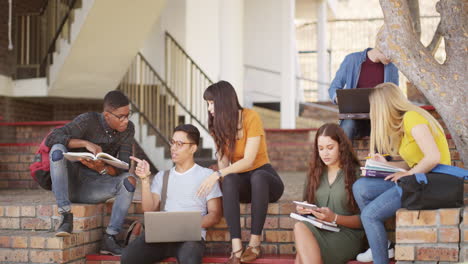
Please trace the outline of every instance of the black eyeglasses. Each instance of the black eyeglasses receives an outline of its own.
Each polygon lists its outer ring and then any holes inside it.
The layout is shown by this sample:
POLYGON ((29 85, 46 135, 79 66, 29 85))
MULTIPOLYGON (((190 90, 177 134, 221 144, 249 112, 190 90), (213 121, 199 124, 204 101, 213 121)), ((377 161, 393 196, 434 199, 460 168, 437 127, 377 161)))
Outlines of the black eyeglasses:
POLYGON ((171 146, 175 146, 174 145, 178 148, 184 147, 182 146, 185 144, 196 144, 191 142, 175 141, 174 139, 170 139, 169 142, 171 146))
POLYGON ((115 117, 119 119, 120 122, 123 122, 126 118, 128 121, 131 116, 132 116, 133 112, 132 111, 128 111, 130 112, 126 115, 119 115, 121 116, 116 115, 113 113, 109 111, 106 111, 111 114, 115 117))

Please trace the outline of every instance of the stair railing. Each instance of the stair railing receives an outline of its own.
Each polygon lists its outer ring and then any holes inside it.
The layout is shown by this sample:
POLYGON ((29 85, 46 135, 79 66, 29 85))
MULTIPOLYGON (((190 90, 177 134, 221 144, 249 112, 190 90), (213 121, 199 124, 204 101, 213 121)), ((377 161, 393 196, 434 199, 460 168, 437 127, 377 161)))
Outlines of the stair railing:
MULTIPOLYGON (((199 120, 184 104, 168 86, 167 84, 144 57, 141 53, 138 53, 119 85, 118 89, 124 92, 138 109, 141 118, 140 123, 147 123, 153 131, 159 137, 163 138, 166 143, 168 143, 168 139, 172 137, 173 128, 179 124, 178 116, 182 114, 188 116, 191 120, 195 122, 205 130, 208 131, 204 122, 199 120)), ((199 100, 202 101, 201 97, 199 100)))
POLYGON ((172 36, 167 31, 165 34, 165 78, 167 85, 173 93, 175 97, 179 99, 180 103, 185 106, 188 113, 192 113, 187 117, 191 118, 190 123, 193 123, 193 119, 202 125, 202 127, 208 132, 208 115, 206 102, 203 99, 203 93, 206 88, 214 82, 207 76, 207 75, 172 36))
POLYGON ((45 77, 49 66, 53 63, 52 57, 55 50, 57 41, 60 37, 65 39, 70 43, 70 32, 72 21, 72 12, 79 0, 49 0, 40 12, 35 13, 19 14, 15 17, 15 56, 16 58, 14 79, 45 77))

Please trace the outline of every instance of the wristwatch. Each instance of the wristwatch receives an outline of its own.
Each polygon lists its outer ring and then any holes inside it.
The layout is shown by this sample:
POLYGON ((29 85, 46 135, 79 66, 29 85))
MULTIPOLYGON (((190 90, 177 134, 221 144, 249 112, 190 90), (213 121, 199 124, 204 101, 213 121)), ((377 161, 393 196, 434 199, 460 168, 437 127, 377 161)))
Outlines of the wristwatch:
POLYGON ((106 167, 104 167, 104 169, 99 172, 101 175, 107 174, 107 172, 108 172, 106 167))

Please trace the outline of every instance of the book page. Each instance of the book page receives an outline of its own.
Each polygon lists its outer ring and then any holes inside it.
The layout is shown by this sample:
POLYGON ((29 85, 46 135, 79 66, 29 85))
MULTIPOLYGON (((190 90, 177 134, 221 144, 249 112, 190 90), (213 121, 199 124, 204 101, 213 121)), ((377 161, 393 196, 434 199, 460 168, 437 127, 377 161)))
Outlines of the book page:
POLYGON ((394 172, 401 171, 407 171, 403 169, 398 167, 393 166, 390 164, 388 164, 370 159, 368 159, 365 164, 365 168, 368 169, 381 170, 394 172))
POLYGON ((96 155, 97 159, 98 159, 102 160, 108 164, 117 168, 128 170, 129 168, 129 164, 114 157, 106 153, 101 152, 96 155))
POLYGON ((62 154, 64 155, 64 156, 67 160, 72 161, 78 161, 81 159, 90 159, 95 160, 96 158, 92 153, 86 152, 67 152, 62 154))

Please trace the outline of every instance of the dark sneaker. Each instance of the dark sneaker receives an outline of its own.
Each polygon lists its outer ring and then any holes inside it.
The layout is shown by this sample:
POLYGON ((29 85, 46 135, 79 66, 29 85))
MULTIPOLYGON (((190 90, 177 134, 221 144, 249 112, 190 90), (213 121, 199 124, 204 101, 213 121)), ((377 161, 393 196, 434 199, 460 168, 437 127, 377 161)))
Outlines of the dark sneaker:
POLYGON ((121 256, 122 252, 122 248, 118 243, 115 237, 115 236, 105 233, 102 238, 101 245, 100 253, 103 254, 110 254, 114 256, 121 256))
POLYGON ((70 212, 65 212, 63 213, 62 214, 62 221, 56 233, 56 236, 61 237, 63 237, 70 236, 73 230, 73 214, 70 212))

